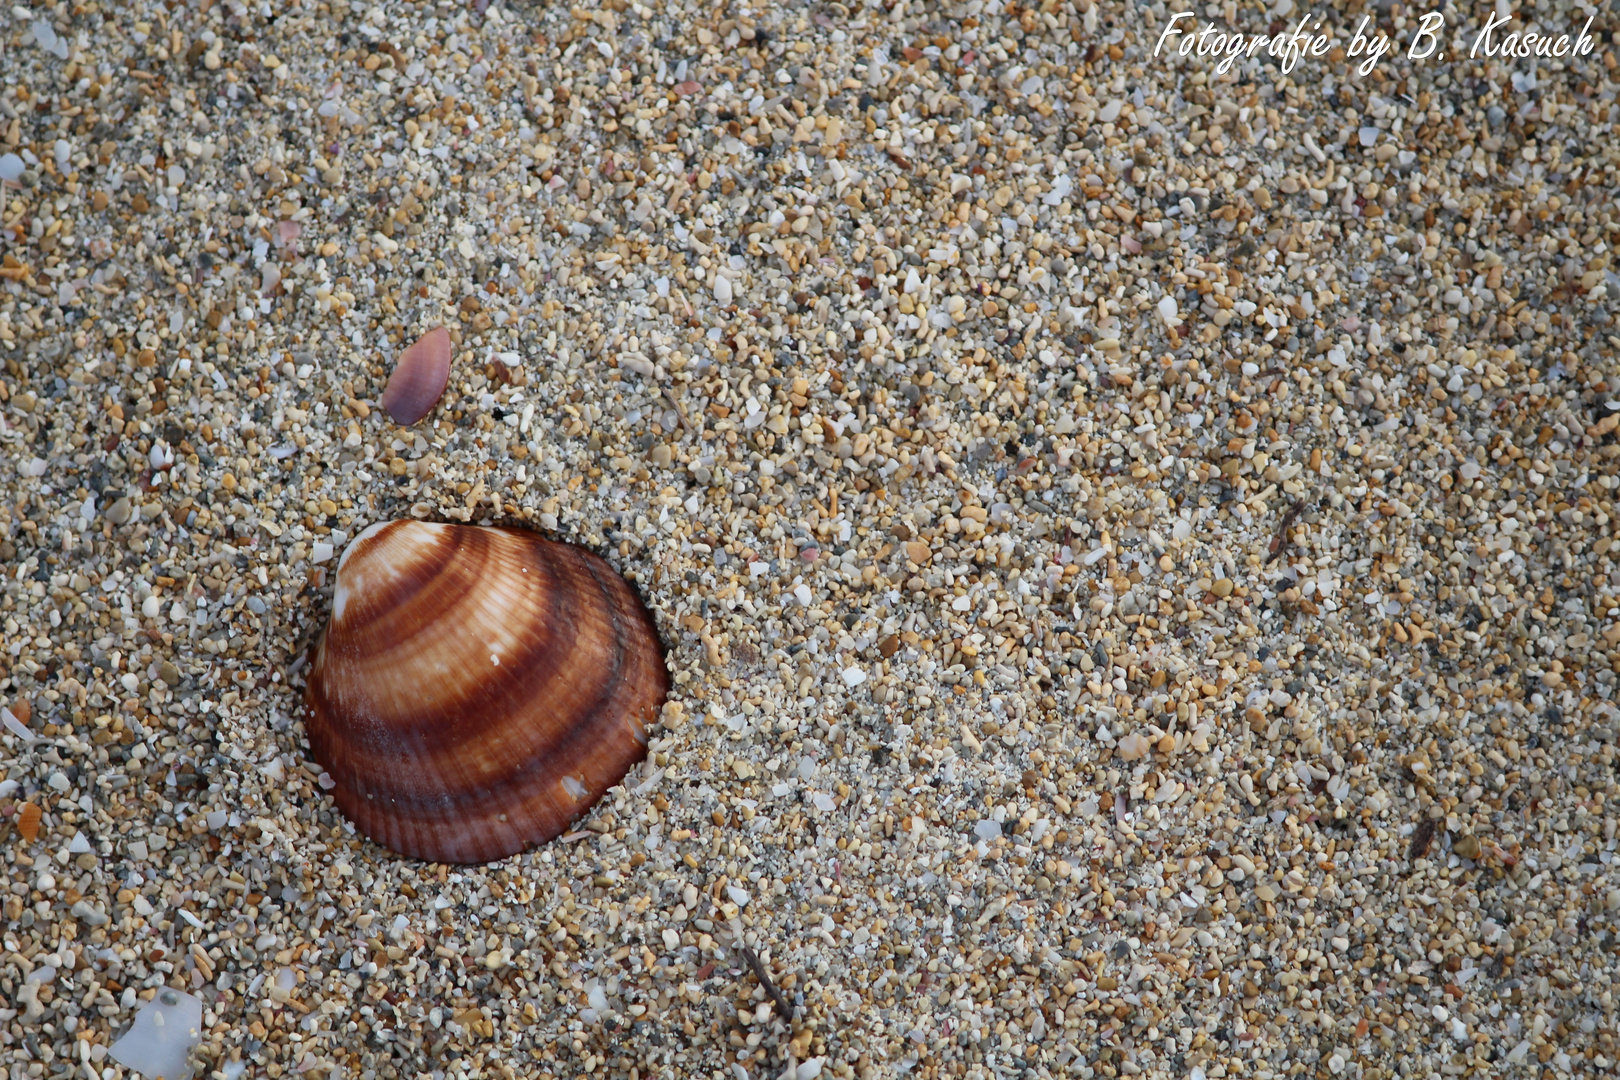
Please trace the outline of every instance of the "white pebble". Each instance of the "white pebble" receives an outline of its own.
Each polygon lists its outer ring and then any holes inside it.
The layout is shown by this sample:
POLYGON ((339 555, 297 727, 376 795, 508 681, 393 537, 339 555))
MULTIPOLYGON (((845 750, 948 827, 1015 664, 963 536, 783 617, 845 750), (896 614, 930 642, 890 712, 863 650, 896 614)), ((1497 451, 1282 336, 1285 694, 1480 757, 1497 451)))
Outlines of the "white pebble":
POLYGON ((1122 760, 1131 761, 1138 760, 1146 756, 1151 750, 1151 742, 1144 736, 1138 733, 1131 733, 1120 739, 1115 751, 1122 760))

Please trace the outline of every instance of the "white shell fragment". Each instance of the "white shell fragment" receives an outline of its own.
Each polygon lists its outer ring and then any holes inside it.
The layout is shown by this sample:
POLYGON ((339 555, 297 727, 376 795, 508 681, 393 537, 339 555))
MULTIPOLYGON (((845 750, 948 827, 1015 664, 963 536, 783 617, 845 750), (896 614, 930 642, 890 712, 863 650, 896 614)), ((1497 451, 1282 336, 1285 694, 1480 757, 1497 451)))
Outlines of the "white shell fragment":
POLYGON ((34 733, 25 725, 7 708, 0 706, 0 721, 8 731, 27 742, 31 743, 35 737, 34 733))
POLYGON ((1150 751, 1153 744, 1144 736, 1137 733, 1130 733, 1119 740, 1116 752, 1121 759, 1127 761, 1138 760, 1146 756, 1150 751))
POLYGON ((1178 304, 1173 296, 1165 296, 1158 301, 1157 309, 1166 326, 1173 328, 1179 326, 1181 321, 1179 317, 1178 304))
POLYGON ((116 1062, 150 1080, 189 1080, 192 1074, 188 1059, 191 1049, 201 1041, 202 1000, 190 994, 165 988, 139 1010, 131 1029, 109 1047, 109 1056, 116 1062))

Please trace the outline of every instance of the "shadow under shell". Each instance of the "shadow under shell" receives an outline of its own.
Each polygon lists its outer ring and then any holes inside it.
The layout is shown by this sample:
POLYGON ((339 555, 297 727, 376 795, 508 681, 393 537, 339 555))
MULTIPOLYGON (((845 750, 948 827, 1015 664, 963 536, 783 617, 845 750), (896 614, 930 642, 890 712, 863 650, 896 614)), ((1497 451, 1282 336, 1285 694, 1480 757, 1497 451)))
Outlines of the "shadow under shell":
POLYGON ((394 851, 439 863, 483 863, 521 852, 561 834, 646 754, 646 729, 658 716, 669 686, 661 645, 650 616, 634 590, 605 560, 581 548, 515 529, 397 521, 372 526, 355 538, 339 562, 333 615, 318 647, 306 688, 306 726, 313 755, 334 781, 333 800, 362 833, 394 851))

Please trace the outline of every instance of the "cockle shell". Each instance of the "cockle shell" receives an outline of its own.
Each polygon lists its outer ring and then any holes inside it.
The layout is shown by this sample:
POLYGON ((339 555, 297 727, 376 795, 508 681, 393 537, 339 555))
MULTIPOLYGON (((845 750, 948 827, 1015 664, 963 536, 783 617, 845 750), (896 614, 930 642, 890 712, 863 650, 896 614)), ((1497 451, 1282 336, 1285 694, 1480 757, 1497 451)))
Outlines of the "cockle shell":
POLYGON ((646 728, 658 715, 669 687, 662 649, 650 616, 631 586, 602 559, 582 549, 516 529, 460 526, 406 520, 373 525, 354 539, 339 561, 332 618, 318 646, 306 689, 306 726, 313 755, 334 781, 333 799, 362 833, 394 851, 436 862, 467 863, 497 860, 559 835, 646 754, 646 728))

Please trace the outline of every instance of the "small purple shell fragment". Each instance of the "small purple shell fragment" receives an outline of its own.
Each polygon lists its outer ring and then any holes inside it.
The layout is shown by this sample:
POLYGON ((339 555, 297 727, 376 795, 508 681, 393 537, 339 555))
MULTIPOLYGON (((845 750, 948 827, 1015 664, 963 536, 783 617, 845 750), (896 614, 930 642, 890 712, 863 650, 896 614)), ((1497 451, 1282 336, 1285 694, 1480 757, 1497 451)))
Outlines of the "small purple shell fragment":
POLYGON ((381 403, 395 422, 403 426, 414 424, 430 413, 447 386, 451 356, 451 341, 448 330, 437 326, 402 352, 381 398, 381 403))

